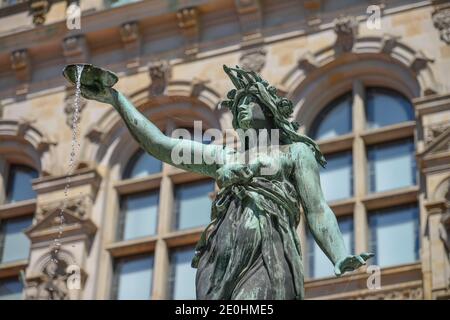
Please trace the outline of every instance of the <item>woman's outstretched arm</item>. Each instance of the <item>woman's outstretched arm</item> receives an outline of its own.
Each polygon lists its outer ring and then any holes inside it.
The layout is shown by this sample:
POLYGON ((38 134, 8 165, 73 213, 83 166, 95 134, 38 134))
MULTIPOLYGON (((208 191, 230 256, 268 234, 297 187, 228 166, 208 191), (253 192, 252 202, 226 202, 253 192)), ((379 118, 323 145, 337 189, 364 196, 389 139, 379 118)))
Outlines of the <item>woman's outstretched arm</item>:
POLYGON ((339 276, 345 272, 354 270, 365 264, 365 260, 374 255, 365 253, 358 255, 349 255, 345 246, 343 238, 338 225, 336 217, 326 202, 321 188, 318 164, 311 149, 306 144, 298 143, 294 145, 294 152, 296 160, 295 178, 297 189, 300 195, 308 226, 316 242, 322 250, 333 263, 335 274, 339 276))
POLYGON ((160 160, 185 170, 200 173, 215 178, 217 169, 224 152, 222 147, 217 145, 206 145, 192 140, 171 138, 162 133, 152 122, 139 112, 131 102, 120 92, 112 88, 96 88, 81 86, 81 93, 83 97, 110 104, 114 107, 121 116, 133 137, 140 145, 143 149, 156 158, 160 160), (190 153, 186 158, 186 154, 182 153, 190 153))

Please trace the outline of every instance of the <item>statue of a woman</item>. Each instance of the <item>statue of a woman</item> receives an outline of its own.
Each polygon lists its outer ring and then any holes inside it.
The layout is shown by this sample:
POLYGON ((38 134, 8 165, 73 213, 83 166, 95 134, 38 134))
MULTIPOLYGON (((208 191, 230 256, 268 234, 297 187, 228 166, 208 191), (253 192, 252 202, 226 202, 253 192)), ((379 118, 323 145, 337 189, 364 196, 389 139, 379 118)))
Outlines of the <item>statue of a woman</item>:
POLYGON ((214 144, 208 145, 185 139, 177 139, 166 136, 149 120, 139 112, 123 94, 112 88, 95 81, 93 85, 81 85, 81 93, 83 97, 110 104, 115 108, 140 146, 152 156, 177 167, 209 176, 215 179, 220 189, 212 205, 211 222, 203 233, 197 245, 192 265, 197 268, 196 283, 197 299, 304 299, 302 255, 296 229, 300 220, 300 210, 302 206, 309 228, 317 243, 334 265, 334 271, 337 276, 360 267, 373 254, 348 255, 335 216, 324 199, 319 180, 319 165, 324 166, 326 162, 315 142, 309 138, 297 132, 298 126, 288 120, 293 111, 292 102, 277 95, 276 89, 255 73, 223 66, 235 87, 221 104, 230 109, 233 115, 233 127, 244 132, 255 128, 257 141, 265 130, 278 130, 279 139, 271 139, 269 148, 277 151, 251 155, 256 149, 250 148, 250 144, 243 142, 246 147, 243 152, 251 157, 234 157, 239 151, 214 144), (204 156, 200 163, 186 163, 175 161, 172 156, 175 148, 198 154, 207 154, 210 158, 204 156), (221 161, 211 161, 211 157, 221 161))

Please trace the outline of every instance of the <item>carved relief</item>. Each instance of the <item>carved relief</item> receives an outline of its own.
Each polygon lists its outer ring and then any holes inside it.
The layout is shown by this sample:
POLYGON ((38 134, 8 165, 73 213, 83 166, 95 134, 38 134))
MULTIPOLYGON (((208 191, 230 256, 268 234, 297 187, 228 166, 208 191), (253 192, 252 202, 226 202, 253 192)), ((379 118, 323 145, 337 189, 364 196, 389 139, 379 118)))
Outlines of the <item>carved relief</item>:
POLYGON ((388 54, 390 54, 397 45, 400 38, 400 36, 396 36, 392 35, 384 34, 382 38, 381 45, 381 52, 388 54))
POLYGON ((261 5, 259 0, 235 0, 236 12, 237 10, 242 35, 242 39, 245 45, 249 45, 258 42, 262 41, 261 26, 262 28, 262 14, 261 5))
POLYGON ((266 58, 266 50, 262 48, 256 48, 258 49, 249 50, 243 53, 240 58, 240 65, 244 70, 257 72, 258 74, 262 70, 265 64, 266 58))
POLYGON ((120 28, 120 33, 122 42, 131 42, 136 41, 139 37, 139 28, 138 23, 133 21, 134 22, 128 22, 123 24, 120 28))
POLYGON ((170 66, 167 61, 156 61, 158 62, 151 63, 149 67, 149 72, 151 80, 150 91, 151 95, 159 95, 163 94, 168 83, 170 76, 170 70, 171 72, 170 66))
POLYGON ((89 54, 89 49, 85 37, 82 35, 78 35, 76 36, 72 36, 64 38, 62 42, 63 54, 66 59, 66 63, 78 63, 87 62, 89 54))
POLYGON ((33 17, 33 23, 36 25, 40 25, 44 24, 46 18, 46 14, 48 13, 50 6, 50 1, 46 0, 33 0, 29 1, 29 12, 33 17))
POLYGON ((11 67, 15 72, 17 80, 23 82, 29 81, 30 79, 31 70, 29 54, 27 49, 19 49, 21 50, 16 50, 11 53, 10 57, 11 63, 11 67))
POLYGON ((435 124, 431 126, 426 127, 425 132, 425 143, 427 144, 431 143, 434 139, 441 135, 446 129, 450 127, 448 123, 444 122, 445 123, 441 123, 435 124))
POLYGON ((336 51, 340 53, 343 52, 349 52, 352 50, 356 37, 358 33, 358 24, 355 18, 350 16, 342 16, 334 20, 334 30, 337 36, 335 44, 336 51))
POLYGON ((140 66, 140 55, 141 41, 139 28, 139 24, 133 20, 132 22, 128 22, 121 25, 120 30, 121 39, 127 56, 127 68, 133 68, 140 66))
POLYGON ((186 40, 185 51, 185 55, 192 55, 198 53, 198 46, 199 26, 198 9, 195 7, 186 8, 180 9, 177 13, 178 25, 182 32, 186 40))
POLYGON ((361 297, 356 298, 356 300, 422 300, 423 298, 423 289, 421 288, 407 288, 409 289, 400 290, 396 290, 372 295, 368 295, 361 297))
POLYGON ((40 275, 24 281, 25 290, 25 298, 29 300, 69 300, 69 291, 67 285, 67 280, 70 275, 67 271, 68 266, 74 264, 73 258, 66 252, 59 250, 53 250, 52 250, 40 258, 40 262, 38 265, 38 269, 35 273, 40 275))
POLYGON ((308 73, 312 71, 318 67, 317 61, 316 60, 314 56, 311 52, 307 52, 303 55, 302 55, 298 61, 298 66, 304 73, 308 73))
POLYGON ((448 6, 445 6, 437 7, 435 11, 432 14, 432 18, 435 28, 437 28, 440 34, 440 39, 446 43, 446 44, 450 44, 450 6, 446 5, 448 6))
MULTIPOLYGON (((83 219, 92 206, 92 199, 88 196, 84 196, 78 198, 68 199, 66 205, 66 210, 70 211, 73 214, 78 218, 83 219)), ((38 222, 42 220, 46 216, 55 210, 59 210, 63 207, 64 203, 63 201, 59 201, 45 205, 39 206, 36 212, 36 218, 38 222)), ((55 221, 55 226, 59 225, 59 221, 55 221)))

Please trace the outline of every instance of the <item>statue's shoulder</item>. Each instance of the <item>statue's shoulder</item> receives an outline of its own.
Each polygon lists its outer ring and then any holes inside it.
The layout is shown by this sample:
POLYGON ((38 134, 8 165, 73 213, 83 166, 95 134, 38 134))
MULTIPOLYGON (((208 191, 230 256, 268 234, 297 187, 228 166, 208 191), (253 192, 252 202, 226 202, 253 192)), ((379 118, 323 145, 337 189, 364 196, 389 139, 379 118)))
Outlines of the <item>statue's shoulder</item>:
POLYGON ((293 160, 297 163, 316 163, 316 161, 313 150, 312 150, 311 146, 303 142, 295 142, 290 145, 290 152, 293 160))

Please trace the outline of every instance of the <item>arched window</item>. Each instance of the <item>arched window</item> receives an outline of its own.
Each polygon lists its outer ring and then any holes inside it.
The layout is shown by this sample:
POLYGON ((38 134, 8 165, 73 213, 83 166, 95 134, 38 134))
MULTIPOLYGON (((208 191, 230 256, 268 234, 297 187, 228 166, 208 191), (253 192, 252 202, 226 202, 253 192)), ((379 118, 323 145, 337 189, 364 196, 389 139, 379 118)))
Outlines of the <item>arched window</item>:
MULTIPOLYGON (((352 92, 339 97, 327 105, 312 122, 310 136, 317 140, 328 164, 320 173, 322 189, 325 197, 334 211, 338 213, 338 219, 349 251, 353 246, 353 228, 361 228, 366 235, 359 239, 367 243, 358 246, 371 250, 380 256, 375 261, 382 267, 415 262, 418 258, 417 231, 418 222, 416 196, 411 189, 416 183, 416 174, 414 132, 415 126, 413 108, 410 101, 401 93, 385 88, 367 86, 355 79, 352 92), (386 243, 396 243, 396 251, 402 251, 402 255, 396 255, 384 248, 386 243), (352 214, 367 215, 365 219, 358 218, 359 224, 354 226, 352 220, 352 214), (397 194, 402 196, 397 197, 393 207, 392 199, 397 194), (360 213, 350 211, 357 206, 360 213), (352 132, 351 136, 344 134, 352 132)), ((332 276, 332 266, 313 241, 312 237, 308 235, 308 274, 312 277, 332 276)))
POLYGON ((311 132, 311 137, 318 140, 336 137, 348 133, 352 131, 352 98, 350 93, 348 93, 331 102, 319 115, 314 122, 311 132))
POLYGON ((407 121, 410 121, 414 119, 413 109, 409 100, 402 95, 395 91, 383 88, 369 88, 366 92, 366 114, 367 120, 366 124, 368 128, 378 128, 387 126, 407 121))
POLYGON ((146 152, 140 149, 132 158, 126 169, 124 174, 124 178, 130 179, 131 178, 138 178, 148 176, 148 175, 160 172, 162 168, 162 164, 161 161, 153 157, 146 152))

